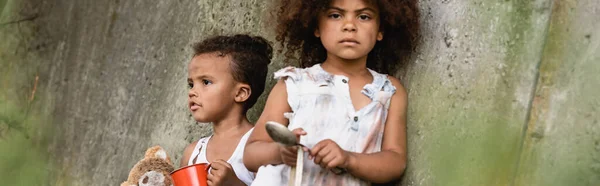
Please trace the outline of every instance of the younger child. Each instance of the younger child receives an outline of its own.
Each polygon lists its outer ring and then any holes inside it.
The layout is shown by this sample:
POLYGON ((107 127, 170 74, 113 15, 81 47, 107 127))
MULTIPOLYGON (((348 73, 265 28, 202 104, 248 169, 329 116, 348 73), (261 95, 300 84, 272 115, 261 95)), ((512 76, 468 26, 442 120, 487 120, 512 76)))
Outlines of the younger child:
POLYGON ((249 122, 246 116, 247 111, 254 105, 264 89, 268 66, 272 57, 272 47, 266 40, 260 37, 253 37, 246 35, 235 35, 233 36, 219 36, 208 39, 194 45, 194 55, 188 67, 188 83, 189 87, 188 98, 189 108, 195 120, 204 123, 211 122, 213 127, 213 135, 201 139, 187 146, 179 165, 184 166, 200 163, 211 163, 211 169, 208 176, 208 185, 250 185, 254 178, 254 174, 247 169, 242 162, 242 158, 246 141, 253 128, 253 124, 249 122))
POLYGON ((290 166, 296 166, 296 147, 287 147, 274 143, 265 131, 265 122, 275 121, 285 125, 299 137, 299 142, 311 149, 303 161, 302 185, 320 186, 325 185, 369 185, 373 183, 386 183, 400 178, 406 166, 406 123, 407 93, 398 79, 381 73, 386 73, 398 62, 405 58, 412 50, 418 28, 416 0, 281 0, 278 16, 277 38, 287 50, 286 55, 289 59, 299 56, 301 68, 287 67, 275 73, 275 77, 280 79, 271 92, 253 133, 248 140, 244 156, 244 163, 250 170, 258 171, 253 185, 264 186, 279 186, 289 184, 290 166), (347 171, 337 174, 339 169, 347 171))

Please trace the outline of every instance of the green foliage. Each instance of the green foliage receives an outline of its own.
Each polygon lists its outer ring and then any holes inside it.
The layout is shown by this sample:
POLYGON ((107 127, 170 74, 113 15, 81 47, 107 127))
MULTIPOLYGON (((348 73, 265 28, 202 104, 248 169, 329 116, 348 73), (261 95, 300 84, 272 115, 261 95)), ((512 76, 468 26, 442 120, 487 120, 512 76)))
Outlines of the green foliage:
POLYGON ((39 116, 28 114, 28 110, 18 106, 0 98, 0 179, 4 185, 44 185, 48 183, 48 175, 50 168, 47 150, 47 143, 44 139, 47 133, 43 129, 41 120, 39 116))

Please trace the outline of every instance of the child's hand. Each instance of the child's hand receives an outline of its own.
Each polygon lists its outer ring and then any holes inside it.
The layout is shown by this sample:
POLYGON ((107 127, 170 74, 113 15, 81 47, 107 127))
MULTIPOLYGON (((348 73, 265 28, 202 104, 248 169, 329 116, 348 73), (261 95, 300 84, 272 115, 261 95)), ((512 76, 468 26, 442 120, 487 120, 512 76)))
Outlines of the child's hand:
MULTIPOLYGON (((296 165, 297 155, 298 146, 291 146, 287 147, 285 146, 281 146, 280 148, 280 152, 281 158, 283 163, 290 166, 294 166, 296 165)), ((298 141, 300 140, 300 136, 308 134, 301 128, 298 128, 291 131, 296 135, 298 141)), ((308 148, 303 150, 308 151, 308 148)))
POLYGON ((320 165, 322 168, 327 169, 339 168, 346 169, 348 166, 349 157, 349 153, 338 146, 338 144, 333 141, 329 139, 321 141, 314 146, 311 151, 311 155, 314 160, 314 163, 320 165))
POLYGON ((212 170, 209 173, 207 177, 207 182, 209 186, 233 185, 244 185, 237 177, 231 165, 225 161, 220 159, 215 161, 211 162, 211 166, 212 170))

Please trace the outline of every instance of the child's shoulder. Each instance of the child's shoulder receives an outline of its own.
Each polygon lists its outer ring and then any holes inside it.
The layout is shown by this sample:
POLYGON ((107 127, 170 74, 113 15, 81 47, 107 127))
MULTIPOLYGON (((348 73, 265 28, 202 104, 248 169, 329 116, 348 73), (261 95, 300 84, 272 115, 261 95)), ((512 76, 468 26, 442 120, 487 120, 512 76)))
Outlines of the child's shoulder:
POLYGON ((301 74, 304 69, 291 66, 288 66, 278 70, 274 73, 274 78, 278 79, 285 78, 292 78, 294 79, 301 74))
POLYGON ((386 75, 388 80, 389 80, 391 84, 394 88, 397 93, 406 94, 406 91, 401 81, 397 78, 393 76, 386 75))
POLYGON ((295 79, 302 75, 304 73, 306 73, 308 68, 301 68, 290 66, 288 66, 278 70, 274 73, 275 78, 291 78, 295 79))
POLYGON ((397 78, 396 77, 385 74, 381 74, 388 79, 391 84, 391 85, 396 87, 397 88, 402 88, 403 90, 403 86, 400 80, 397 78))
POLYGON ((295 81, 300 81, 304 80, 317 81, 320 79, 324 79, 331 78, 329 74, 322 70, 319 64, 317 64, 310 67, 304 68, 302 68, 290 66, 285 67, 279 70, 274 73, 274 78, 277 79, 291 79, 295 81))
POLYGON ((196 141, 192 142, 193 143, 187 145, 184 151, 184 154, 189 154, 191 155, 199 141, 196 141))
POLYGON ((401 98, 401 100, 406 100, 407 96, 407 92, 401 81, 397 78, 393 76, 388 75, 384 75, 386 76, 389 83, 389 85, 388 86, 383 88, 383 89, 387 89, 393 92, 394 94, 393 98, 394 97, 401 98))
POLYGON ((186 154, 190 155, 194 152, 193 151, 197 149, 196 147, 200 144, 201 145, 206 142, 206 140, 210 137, 204 137, 200 139, 195 141, 188 145, 186 147, 184 151, 184 155, 186 154))
POLYGON ((205 143, 209 137, 204 137, 200 139, 191 143, 192 144, 187 145, 185 149, 180 163, 181 163, 182 166, 187 165, 190 158, 194 153, 194 151, 198 150, 199 151, 198 145, 202 145, 202 143, 205 143))
POLYGON ((182 167, 188 165, 189 160, 193 153, 195 148, 198 143, 198 141, 196 141, 188 145, 187 146, 184 150, 182 157, 180 160, 180 167, 182 167))

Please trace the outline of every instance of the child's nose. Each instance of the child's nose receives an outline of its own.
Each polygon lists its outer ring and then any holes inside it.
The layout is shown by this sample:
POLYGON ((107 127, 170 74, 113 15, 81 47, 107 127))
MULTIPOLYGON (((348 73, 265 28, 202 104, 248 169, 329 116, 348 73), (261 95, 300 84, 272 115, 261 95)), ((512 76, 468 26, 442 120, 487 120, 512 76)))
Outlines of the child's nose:
POLYGON ((188 94, 189 97, 194 97, 198 96, 197 92, 192 88, 193 89, 189 89, 188 94))
POLYGON ((356 26, 353 20, 350 20, 346 19, 343 26, 343 30, 346 31, 351 32, 355 32, 356 30, 356 26))

